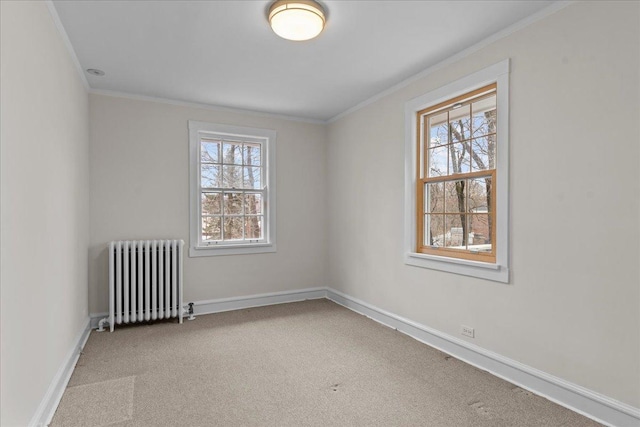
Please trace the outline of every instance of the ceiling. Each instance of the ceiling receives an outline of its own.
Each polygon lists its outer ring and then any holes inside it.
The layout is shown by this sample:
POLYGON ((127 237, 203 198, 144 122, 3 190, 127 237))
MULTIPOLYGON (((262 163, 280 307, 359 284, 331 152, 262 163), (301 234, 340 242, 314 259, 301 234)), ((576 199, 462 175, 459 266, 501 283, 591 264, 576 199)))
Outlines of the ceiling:
POLYGON ((119 92, 325 121, 406 79, 550 5, 553 1, 525 1, 323 1, 328 14, 326 29, 318 38, 305 42, 288 41, 275 36, 265 17, 271 1, 53 1, 56 10, 83 69, 92 68, 103 70, 107 75, 101 77, 86 75, 91 89, 119 92))

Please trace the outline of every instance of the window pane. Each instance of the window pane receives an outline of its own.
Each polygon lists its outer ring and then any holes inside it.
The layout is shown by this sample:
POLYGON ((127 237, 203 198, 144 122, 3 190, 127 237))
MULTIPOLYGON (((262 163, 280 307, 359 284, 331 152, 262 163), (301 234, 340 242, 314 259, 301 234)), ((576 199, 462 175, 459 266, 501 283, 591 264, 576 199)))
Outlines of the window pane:
POLYGON ((428 165, 429 163, 427 174, 428 177, 440 176, 447 175, 447 146, 438 147, 432 148, 428 150, 428 165))
POLYGON ((223 210, 225 215, 243 215, 242 193, 237 193, 225 192, 223 202, 223 210))
POLYGON ((262 188, 261 183, 261 167, 243 167, 243 180, 244 188, 257 189, 262 188))
POLYGON ((429 134, 429 146, 443 145, 448 143, 448 130, 447 113, 446 111, 438 115, 429 118, 428 129, 430 129, 429 134))
POLYGON ((245 205, 245 214, 249 215, 254 214, 262 214, 262 194, 256 193, 248 193, 244 195, 245 205))
POLYGON ((496 106, 496 96, 494 95, 480 100, 472 104, 473 122, 472 121, 473 131, 473 136, 476 137, 496 132, 496 119, 497 115, 496 106))
POLYGON ((202 241, 221 240, 221 217, 208 217, 202 216, 202 241))
POLYGON ((466 105, 456 109, 449 111, 449 123, 451 135, 451 142, 457 142, 468 140, 470 137, 470 127, 471 123, 470 114, 470 105, 466 105))
POLYGON ((462 143, 455 143, 447 146, 450 152, 449 155, 449 174, 464 173, 470 172, 470 161, 469 142, 462 143))
POLYGON ((220 179, 220 167, 214 165, 203 164, 201 167, 201 188, 214 188, 220 186, 219 177, 220 179))
POLYGON ((491 201, 490 197, 492 184, 491 177, 482 178, 470 179, 468 182, 468 187, 467 191, 468 197, 467 201, 468 205, 468 212, 473 213, 485 213, 490 212, 491 206, 491 201))
POLYGON ((219 141, 201 140, 201 162, 215 163, 219 163, 219 141))
POLYGON ((473 140, 472 145, 472 171, 477 171, 486 170, 492 168, 495 163, 494 151, 495 144, 490 144, 488 137, 481 137, 473 140))
POLYGON ((469 250, 483 252, 492 252, 492 243, 491 239, 492 233, 490 220, 490 216, 486 214, 472 214, 468 216, 468 220, 470 233, 469 238, 469 250))
POLYGON ((424 244, 427 246, 442 247, 444 244, 444 215, 432 214, 425 214, 425 240, 424 244))
POLYGON ((250 216, 245 218, 245 239, 262 239, 262 228, 263 216, 250 216))
POLYGON ((459 215, 445 215, 445 247, 457 249, 466 249, 465 240, 465 236, 466 230, 463 229, 464 214, 459 215))
POLYGON ((466 198, 465 187, 466 189, 466 180, 460 180, 458 181, 447 181, 444 185, 444 190, 445 212, 451 213, 454 212, 459 212, 463 213, 466 212, 465 204, 466 198))
POLYGON ((224 220, 224 240, 234 240, 243 239, 243 217, 226 217, 224 220))
POLYGON ((223 166, 222 186, 226 188, 243 188, 242 166, 223 166))
POLYGON ((223 144, 223 163, 227 164, 231 164, 242 165, 242 143, 238 142, 226 142, 226 140, 223 144))
POLYGON ((222 213, 221 204, 221 193, 215 192, 217 193, 203 193, 201 198, 202 208, 202 215, 218 215, 222 213))
POLYGON ((425 191, 426 191, 424 199, 425 201, 425 213, 444 213, 444 183, 440 182, 439 183, 425 184, 425 191))
POLYGON ((245 143, 243 149, 243 154, 244 164, 249 166, 253 165, 260 166, 261 164, 261 148, 260 144, 251 144, 245 143))

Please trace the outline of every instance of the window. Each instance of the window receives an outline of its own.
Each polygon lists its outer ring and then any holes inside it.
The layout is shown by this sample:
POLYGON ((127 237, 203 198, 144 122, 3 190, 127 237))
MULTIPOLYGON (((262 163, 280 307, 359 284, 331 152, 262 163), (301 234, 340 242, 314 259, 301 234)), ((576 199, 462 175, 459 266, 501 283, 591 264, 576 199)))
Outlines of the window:
POLYGON ((495 263, 495 185, 496 126, 497 122, 496 99, 496 84, 492 84, 418 112, 417 117, 421 129, 418 135, 417 154, 420 164, 417 170, 417 252, 495 263))
POLYGON ((275 252, 275 151, 276 133, 270 130, 231 126, 189 121, 190 145, 190 229, 191 233, 190 256, 203 256, 275 252))
POLYGON ((407 253, 406 260, 407 264, 500 281, 508 282, 508 80, 509 64, 507 60, 410 101, 406 108, 407 137, 406 141, 405 236, 407 253))

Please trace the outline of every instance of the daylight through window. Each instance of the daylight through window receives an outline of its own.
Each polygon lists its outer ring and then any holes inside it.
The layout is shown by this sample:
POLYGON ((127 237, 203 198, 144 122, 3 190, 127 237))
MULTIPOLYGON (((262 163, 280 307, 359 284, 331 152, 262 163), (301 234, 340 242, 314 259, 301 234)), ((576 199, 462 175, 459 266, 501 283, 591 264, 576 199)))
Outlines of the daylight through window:
POLYGON ((262 157, 262 144, 258 141, 210 136, 200 139, 201 201, 202 241, 214 243, 224 241, 258 241, 263 239, 264 223, 264 195, 262 157))

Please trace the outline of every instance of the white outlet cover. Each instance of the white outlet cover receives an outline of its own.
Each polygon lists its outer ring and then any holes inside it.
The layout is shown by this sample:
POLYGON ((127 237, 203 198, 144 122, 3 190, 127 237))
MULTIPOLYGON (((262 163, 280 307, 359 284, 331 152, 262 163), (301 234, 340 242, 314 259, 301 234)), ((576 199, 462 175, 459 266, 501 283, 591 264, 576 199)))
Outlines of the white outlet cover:
POLYGON ((461 325, 461 334, 469 337, 474 338, 475 334, 474 328, 463 325, 461 325))

